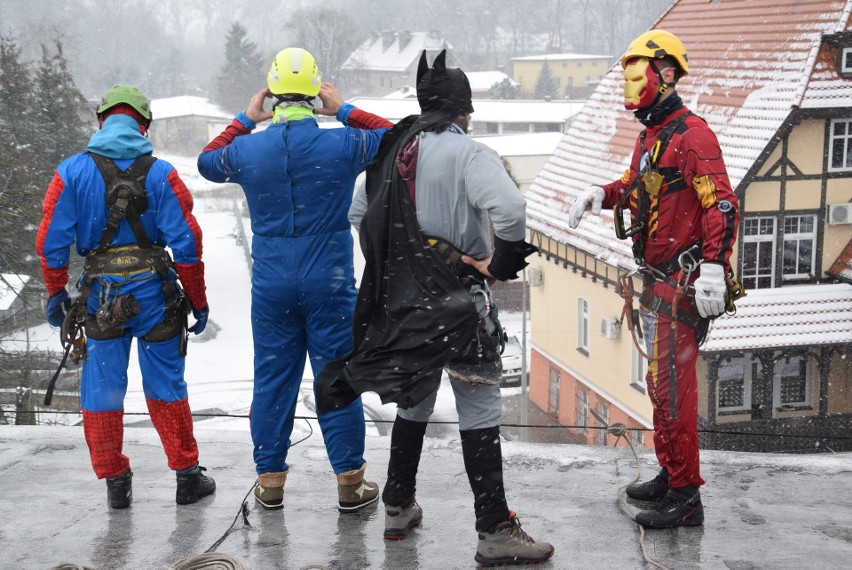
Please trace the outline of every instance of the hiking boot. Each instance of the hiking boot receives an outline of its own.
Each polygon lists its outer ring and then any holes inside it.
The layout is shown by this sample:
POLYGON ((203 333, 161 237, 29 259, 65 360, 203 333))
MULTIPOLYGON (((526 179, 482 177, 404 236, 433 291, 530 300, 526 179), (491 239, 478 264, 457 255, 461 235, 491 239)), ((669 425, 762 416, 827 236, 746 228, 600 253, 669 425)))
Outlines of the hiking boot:
POLYGON ((132 499, 132 471, 128 470, 123 474, 117 477, 111 478, 107 478, 106 482, 108 494, 108 503, 110 508, 117 509, 124 509, 130 506, 132 499))
POLYGON ((654 478, 643 483, 636 483, 629 485, 626 489, 626 495, 636 500, 651 501, 665 497, 669 490, 669 477, 668 473, 665 469, 661 469, 660 473, 654 478))
POLYGON ((422 520, 422 509, 413 497, 407 506, 401 506, 385 505, 386 510, 385 523, 384 538, 390 540, 400 540, 406 538, 412 529, 419 525, 422 520))
POLYGON ((525 565, 545 562, 553 556, 555 548, 550 544, 545 542, 537 542, 523 531, 516 515, 512 511, 508 520, 497 525, 489 532, 478 532, 479 540, 475 560, 481 566, 492 566, 525 565))
POLYGON ((379 493, 379 489, 377 484, 373 482, 365 482, 364 477, 366 462, 359 469, 337 474, 338 485, 339 511, 343 513, 353 512, 377 501, 379 493))
POLYGON ((704 521, 704 513, 699 491, 693 486, 680 489, 672 489, 651 509, 637 513, 634 521, 646 528, 662 529, 683 526, 695 526, 702 525, 704 521))
POLYGON ((288 471, 281 472, 272 472, 259 474, 256 486, 254 490, 255 499, 264 509, 276 509, 283 508, 283 504, 284 486, 288 471))
POLYGON ((194 503, 206 496, 213 494, 216 488, 215 481, 210 477, 203 474, 206 468, 199 466, 195 473, 187 474, 176 474, 177 480, 176 503, 182 505, 194 503))

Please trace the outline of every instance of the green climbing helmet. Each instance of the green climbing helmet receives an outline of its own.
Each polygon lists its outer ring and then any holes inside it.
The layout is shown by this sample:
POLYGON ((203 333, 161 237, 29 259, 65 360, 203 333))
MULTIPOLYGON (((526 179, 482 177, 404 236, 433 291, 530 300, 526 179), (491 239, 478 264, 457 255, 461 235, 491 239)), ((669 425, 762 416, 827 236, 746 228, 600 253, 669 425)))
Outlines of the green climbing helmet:
POLYGON ((103 94, 101 101, 95 111, 99 118, 104 112, 113 107, 120 104, 126 104, 130 106, 134 109, 150 124, 152 117, 149 99, 138 89, 132 86, 119 84, 112 87, 103 94))

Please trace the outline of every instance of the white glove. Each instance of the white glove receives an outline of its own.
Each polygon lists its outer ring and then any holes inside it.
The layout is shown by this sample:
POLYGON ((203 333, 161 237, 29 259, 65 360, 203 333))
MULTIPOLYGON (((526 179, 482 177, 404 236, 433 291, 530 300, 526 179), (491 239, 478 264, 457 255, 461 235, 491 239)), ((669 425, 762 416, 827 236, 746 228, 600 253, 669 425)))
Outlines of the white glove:
POLYGON ((704 263, 700 265, 700 274, 693 284, 695 291, 695 300, 697 308, 701 316, 705 318, 721 315, 725 309, 725 300, 726 284, 723 266, 715 263, 704 263))
POLYGON ((590 186, 580 195, 571 208, 569 215, 569 226, 572 230, 578 226, 582 217, 586 210, 591 210, 594 215, 600 214, 602 207, 602 203, 605 196, 604 189, 598 186, 590 186))

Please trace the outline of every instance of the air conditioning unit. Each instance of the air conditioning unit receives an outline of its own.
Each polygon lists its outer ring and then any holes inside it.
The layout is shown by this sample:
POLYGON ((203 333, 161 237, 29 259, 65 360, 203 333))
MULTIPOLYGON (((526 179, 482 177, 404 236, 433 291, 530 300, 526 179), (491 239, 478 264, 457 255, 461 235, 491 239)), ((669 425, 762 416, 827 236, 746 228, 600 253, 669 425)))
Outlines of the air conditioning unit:
POLYGON ((610 339, 619 339, 621 323, 616 317, 608 317, 601 320, 601 336, 610 339))
POLYGON ((852 202, 846 202, 848 203, 828 204, 827 222, 830 225, 852 224, 852 202))
POLYGON ((530 287, 540 287, 544 285, 544 280, 543 269, 539 266, 533 266, 528 269, 528 279, 530 287))

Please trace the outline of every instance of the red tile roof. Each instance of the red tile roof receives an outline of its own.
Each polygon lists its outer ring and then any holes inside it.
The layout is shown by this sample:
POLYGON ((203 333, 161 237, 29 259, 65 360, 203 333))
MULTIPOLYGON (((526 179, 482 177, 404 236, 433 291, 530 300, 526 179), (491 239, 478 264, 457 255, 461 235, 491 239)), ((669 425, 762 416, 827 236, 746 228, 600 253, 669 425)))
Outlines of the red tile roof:
MULTIPOLYGON (((716 3, 705 0, 678 0, 654 26, 674 33, 686 44, 691 73, 680 82, 677 89, 687 106, 708 121, 720 140, 732 184, 736 188, 793 109, 800 107, 852 107, 852 82, 836 76, 829 46, 823 46, 823 35, 849 31, 852 0, 724 0, 716 3)), ((620 177, 628 163, 641 126, 622 105, 622 71, 617 62, 573 122, 565 137, 526 194, 529 227, 590 252, 619 266, 630 267, 633 261, 628 243, 614 239, 611 213, 607 210, 599 216, 586 215, 578 230, 567 229, 567 212, 579 193, 589 185, 605 183, 620 177)))
POLYGON ((827 272, 828 274, 848 283, 852 284, 852 238, 850 240, 827 272))

